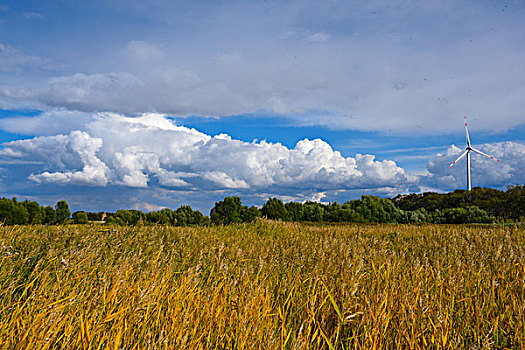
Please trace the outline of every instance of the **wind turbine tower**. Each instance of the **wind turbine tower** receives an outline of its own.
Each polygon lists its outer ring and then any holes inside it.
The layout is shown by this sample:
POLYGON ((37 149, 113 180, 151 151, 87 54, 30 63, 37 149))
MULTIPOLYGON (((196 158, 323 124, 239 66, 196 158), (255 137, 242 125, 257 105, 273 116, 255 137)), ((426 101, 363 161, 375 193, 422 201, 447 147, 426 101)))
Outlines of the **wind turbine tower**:
POLYGON ((467 167, 467 187, 469 192, 471 189, 471 184, 470 163, 470 152, 472 151, 479 154, 489 158, 491 159, 495 159, 496 161, 500 161, 499 160, 476 149, 471 147, 469 136, 466 115, 464 118, 465 122, 465 126, 467 146, 465 151, 448 167, 450 168, 466 155, 467 167))

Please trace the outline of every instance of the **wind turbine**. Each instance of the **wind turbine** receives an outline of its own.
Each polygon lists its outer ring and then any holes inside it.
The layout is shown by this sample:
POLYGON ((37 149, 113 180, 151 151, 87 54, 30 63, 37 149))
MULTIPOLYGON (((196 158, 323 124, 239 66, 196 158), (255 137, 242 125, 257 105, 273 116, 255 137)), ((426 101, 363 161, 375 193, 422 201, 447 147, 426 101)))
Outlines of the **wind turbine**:
POLYGON ((467 142, 467 146, 465 152, 464 152, 447 168, 450 168, 466 155, 467 157, 467 183, 468 191, 472 190, 471 189, 471 185, 470 164, 470 152, 472 151, 489 158, 492 159, 499 161, 499 160, 476 149, 471 147, 468 130, 467 124, 467 120, 466 115, 464 118, 465 122, 466 138, 467 142))

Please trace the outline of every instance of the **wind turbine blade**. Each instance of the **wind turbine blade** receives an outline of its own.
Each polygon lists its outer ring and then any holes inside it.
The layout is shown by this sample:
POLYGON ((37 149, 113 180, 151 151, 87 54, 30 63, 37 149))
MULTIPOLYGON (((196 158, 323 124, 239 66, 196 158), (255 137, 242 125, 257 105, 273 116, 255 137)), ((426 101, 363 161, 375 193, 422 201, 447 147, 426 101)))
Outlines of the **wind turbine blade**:
POLYGON ((465 115, 464 119, 465 123, 466 137, 468 147, 472 146, 471 145, 469 137, 467 122, 467 119, 465 115))
POLYGON ((492 159, 496 159, 494 160, 498 161, 500 160, 494 157, 484 153, 476 149, 472 148, 471 149, 471 150, 479 154, 489 158, 492 159))
POLYGON ((469 151, 467 150, 461 154, 448 168, 452 167, 456 163, 466 155, 469 151))

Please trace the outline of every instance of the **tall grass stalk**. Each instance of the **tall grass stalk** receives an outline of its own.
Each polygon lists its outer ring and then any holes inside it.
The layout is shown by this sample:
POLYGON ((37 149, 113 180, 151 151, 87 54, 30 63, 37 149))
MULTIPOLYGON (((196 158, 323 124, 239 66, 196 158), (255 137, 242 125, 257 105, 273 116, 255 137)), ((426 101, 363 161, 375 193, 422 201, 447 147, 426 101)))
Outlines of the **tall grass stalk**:
POLYGON ((109 231, 98 226, 24 226, 0 227, 0 349, 388 349, 525 349, 525 235, 523 228, 479 226, 325 225, 290 224, 260 221, 253 224, 204 228, 144 227, 113 227, 109 231))

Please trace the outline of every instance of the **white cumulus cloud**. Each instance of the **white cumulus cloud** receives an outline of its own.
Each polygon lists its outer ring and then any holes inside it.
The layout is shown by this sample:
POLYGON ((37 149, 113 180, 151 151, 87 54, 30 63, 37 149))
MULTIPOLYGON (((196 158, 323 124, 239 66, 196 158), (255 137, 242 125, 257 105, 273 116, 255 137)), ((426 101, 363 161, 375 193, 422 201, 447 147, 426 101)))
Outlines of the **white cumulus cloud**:
POLYGON ((201 190, 210 191, 229 189, 258 192, 269 189, 276 193, 284 194, 315 190, 319 191, 360 188, 403 187, 418 180, 391 161, 376 161, 373 155, 358 155, 354 157, 345 157, 321 139, 299 141, 294 148, 288 148, 279 143, 264 142, 243 142, 223 134, 212 137, 196 130, 176 125, 162 114, 147 114, 134 118, 112 113, 93 114, 82 130, 73 130, 66 134, 39 137, 5 143, 0 151, 0 157, 22 161, 41 161, 40 171, 35 164, 27 178, 38 183, 53 183, 98 186, 116 185, 134 188, 161 187, 184 190, 201 190))
POLYGON ((15 141, 4 144, 4 149, 0 151, 0 156, 11 158, 22 159, 28 161, 39 161, 44 169, 60 169, 66 171, 45 171, 38 174, 30 174, 28 178, 38 183, 44 182, 98 186, 105 186, 109 182, 107 177, 109 170, 105 163, 98 158, 96 154, 102 145, 102 140, 98 138, 92 138, 87 133, 79 131, 74 131, 67 135, 59 135, 55 136, 39 137, 32 139, 15 141), (75 171, 74 168, 81 168, 75 171))

